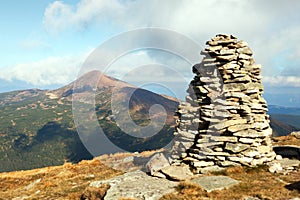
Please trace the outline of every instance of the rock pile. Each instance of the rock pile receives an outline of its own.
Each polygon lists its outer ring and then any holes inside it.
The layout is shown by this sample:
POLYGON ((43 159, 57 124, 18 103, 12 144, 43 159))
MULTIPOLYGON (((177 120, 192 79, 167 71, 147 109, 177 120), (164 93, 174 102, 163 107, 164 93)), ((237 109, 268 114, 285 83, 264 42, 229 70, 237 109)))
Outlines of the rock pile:
POLYGON ((275 160, 267 164, 271 167, 269 167, 269 171, 272 173, 277 173, 288 174, 292 172, 297 172, 299 169, 300 161, 298 160, 294 160, 286 158, 280 158, 282 159, 275 160))
POLYGON ((269 117, 266 113, 267 109, 266 101, 262 98, 263 88, 261 77, 261 65, 255 63, 252 57, 252 52, 246 42, 237 40, 235 36, 224 34, 220 34, 207 42, 207 47, 201 53, 204 57, 201 63, 193 66, 194 79, 190 83, 188 90, 188 95, 185 102, 181 102, 178 108, 178 117, 172 154, 173 164, 182 163, 187 163, 201 173, 229 166, 242 165, 253 166, 273 161, 276 155, 272 149, 271 138, 272 131, 269 125, 269 117))

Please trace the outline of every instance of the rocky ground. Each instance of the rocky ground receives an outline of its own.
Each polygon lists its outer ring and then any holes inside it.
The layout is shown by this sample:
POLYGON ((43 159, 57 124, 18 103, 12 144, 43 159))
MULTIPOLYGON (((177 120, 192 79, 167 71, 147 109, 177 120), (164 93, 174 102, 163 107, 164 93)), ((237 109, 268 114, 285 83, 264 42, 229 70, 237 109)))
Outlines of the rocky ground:
MULTIPOLYGON (((189 175, 183 180, 170 180, 171 174, 166 169, 164 173, 169 174, 168 179, 164 178, 153 177, 147 174, 145 166, 149 159, 155 154, 159 153, 159 151, 149 151, 140 153, 122 153, 111 155, 106 155, 96 158, 91 161, 83 161, 78 164, 74 164, 66 163, 62 166, 50 167, 25 171, 20 171, 0 174, 0 199, 12 199, 16 200, 23 199, 103 199, 108 200, 113 199, 160 199, 164 200, 183 199, 278 199, 296 199, 300 194, 300 180, 299 161, 296 159, 290 159, 284 158, 277 160, 283 170, 277 167, 273 174, 270 171, 270 166, 259 166, 254 168, 248 167, 231 167, 219 172, 213 172, 202 175, 189 175)), ((273 144, 278 146, 280 145, 297 146, 299 140, 295 134, 285 137, 275 138, 273 144)))

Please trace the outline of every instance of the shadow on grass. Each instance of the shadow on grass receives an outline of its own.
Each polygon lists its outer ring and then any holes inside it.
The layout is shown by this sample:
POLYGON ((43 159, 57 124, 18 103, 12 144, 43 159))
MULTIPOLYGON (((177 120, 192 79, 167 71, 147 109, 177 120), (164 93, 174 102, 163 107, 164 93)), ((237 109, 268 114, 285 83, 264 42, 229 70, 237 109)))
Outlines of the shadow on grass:
POLYGON ((300 192, 300 181, 296 182, 295 182, 291 184, 285 186, 286 189, 291 190, 295 190, 299 192, 300 192))

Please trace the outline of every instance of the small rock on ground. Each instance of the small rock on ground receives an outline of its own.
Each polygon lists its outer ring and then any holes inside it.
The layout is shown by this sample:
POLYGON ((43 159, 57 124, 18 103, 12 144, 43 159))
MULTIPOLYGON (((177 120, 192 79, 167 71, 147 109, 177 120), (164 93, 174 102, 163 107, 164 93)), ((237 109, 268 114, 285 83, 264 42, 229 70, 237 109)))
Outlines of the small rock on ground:
POLYGON ((152 156, 146 165, 146 172, 148 172, 152 175, 154 175, 154 173, 159 171, 163 168, 169 166, 170 166, 170 164, 168 160, 164 154, 162 153, 158 153, 153 156, 152 156))
POLYGON ((296 171, 298 170, 300 165, 300 161, 299 160, 284 158, 280 160, 275 160, 271 162, 267 165, 271 166, 269 167, 269 171, 272 173, 287 173, 292 171, 296 171))
POLYGON ((293 132, 290 134, 298 139, 300 139, 300 131, 294 132, 296 131, 293 132))

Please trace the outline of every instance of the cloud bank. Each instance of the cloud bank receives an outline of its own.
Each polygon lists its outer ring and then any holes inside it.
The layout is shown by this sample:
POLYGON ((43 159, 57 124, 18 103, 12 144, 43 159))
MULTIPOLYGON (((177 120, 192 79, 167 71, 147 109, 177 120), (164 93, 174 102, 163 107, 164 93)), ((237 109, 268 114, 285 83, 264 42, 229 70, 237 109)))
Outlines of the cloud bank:
POLYGON ((218 0, 206 1, 188 0, 190 1, 172 0, 167 0, 163 1, 155 0, 146 1, 90 0, 81 0, 78 4, 74 6, 58 1, 54 2, 48 6, 45 12, 44 25, 47 30, 54 32, 62 31, 74 27, 81 30, 92 26, 106 22, 108 20, 115 25, 124 29, 131 29, 139 27, 158 27, 167 28, 190 36, 201 44, 217 33, 222 32, 231 33, 248 42, 255 53, 254 57, 258 63, 263 63, 263 73, 265 77, 264 83, 272 85, 281 85, 281 82, 275 80, 284 80, 286 85, 295 86, 299 86, 298 82, 300 79, 300 70, 294 73, 292 77, 281 73, 284 71, 288 71, 292 65, 300 65, 300 24, 299 26, 300 15, 298 11, 300 8, 300 2, 296 0, 292 0, 287 3, 283 1, 244 1, 234 0, 222 1, 218 0))
MULTIPOLYGON (((254 0, 250 1, 228 0, 224 1, 220 0, 203 1, 195 0, 150 0, 146 1, 96 0, 79 0, 78 4, 71 4, 60 1, 54 1, 47 6, 44 13, 43 26, 50 34, 60 34, 68 30, 77 31, 84 31, 94 26, 98 26, 103 31, 107 24, 117 27, 117 30, 129 30, 144 27, 158 27, 170 29, 186 35, 202 45, 213 36, 218 33, 228 33, 236 35, 240 39, 247 41, 254 52, 254 59, 263 65, 263 82, 269 86, 283 86, 300 87, 300 23, 300 2, 296 0, 291 0, 287 3, 283 1, 266 1, 254 0)), ((34 62, 15 65, 2 70, 0 78, 7 80, 21 80, 36 85, 65 84, 75 79, 81 65, 88 54, 84 53, 80 55, 73 55, 58 57, 52 57, 34 62)), ((160 53, 148 53, 139 55, 139 59, 135 59, 141 65, 147 64, 153 61, 162 61, 160 53)), ((124 71, 129 70, 128 65, 133 60, 129 57, 118 64, 123 65, 124 71)), ((28 41, 24 46, 28 48, 33 48, 39 44, 33 41, 28 41)), ((117 77, 122 75, 118 69, 111 74, 117 77)), ((176 61, 171 64, 176 66, 176 61)))
POLYGON ((75 79, 78 72, 81 66, 81 64, 84 60, 86 56, 85 54, 78 56, 73 56, 51 57, 44 59, 38 61, 20 64, 1 69, 0 79, 8 81, 20 80, 32 85, 37 86, 60 85, 68 83, 75 79))

